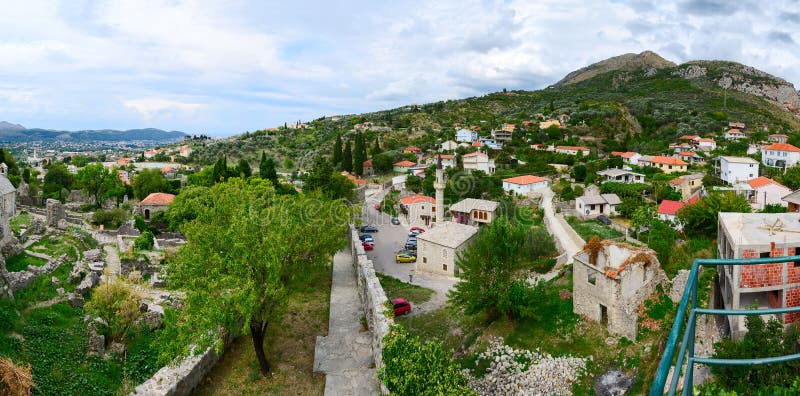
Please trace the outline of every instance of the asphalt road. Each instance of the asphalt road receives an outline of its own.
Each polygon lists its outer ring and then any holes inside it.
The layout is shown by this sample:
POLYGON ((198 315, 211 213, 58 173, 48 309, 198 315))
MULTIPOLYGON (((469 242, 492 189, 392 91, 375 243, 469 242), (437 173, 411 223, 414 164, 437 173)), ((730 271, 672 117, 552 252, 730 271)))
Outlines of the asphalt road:
MULTIPOLYGON (((366 203, 362 217, 362 225, 375 225, 380 231, 372 234, 376 249, 367 252, 367 257, 372 260, 376 272, 394 277, 404 282, 409 282, 409 275, 414 275, 410 283, 432 289, 436 292, 428 303, 413 306, 411 315, 417 315, 421 313, 436 309, 444 304, 447 299, 446 294, 458 281, 458 279, 439 275, 420 273, 415 273, 414 269, 415 263, 396 263, 395 258, 397 251, 403 249, 410 227, 417 224, 410 224, 400 215, 401 225, 391 225, 391 216, 374 209, 374 205, 382 200, 384 193, 380 191, 376 191, 366 196, 366 203)), ((402 296, 386 296, 392 298, 402 296)))

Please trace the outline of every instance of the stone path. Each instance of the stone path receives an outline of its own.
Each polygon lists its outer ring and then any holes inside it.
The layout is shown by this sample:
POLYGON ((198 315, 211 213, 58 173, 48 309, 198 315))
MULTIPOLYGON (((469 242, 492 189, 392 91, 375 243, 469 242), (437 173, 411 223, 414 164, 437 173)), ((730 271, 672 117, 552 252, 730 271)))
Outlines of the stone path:
MULTIPOLYGON (((562 253, 567 253, 567 260, 565 264, 572 262, 573 256, 583 248, 584 241, 575 233, 561 215, 556 213, 553 204, 554 192, 549 188, 541 190, 542 197, 541 204, 546 219, 545 223, 549 232, 557 241, 558 246, 562 247, 562 253)), ((529 281, 543 280, 546 281, 555 278, 564 266, 562 265, 557 265, 549 272, 529 279, 529 281)))
POLYGON ((109 270, 110 276, 113 277, 121 273, 121 264, 119 256, 116 247, 113 245, 104 245, 104 250, 106 254, 106 265, 109 270))
POLYGON ((371 347, 371 332, 362 330, 363 312, 357 289, 357 284, 351 255, 348 249, 337 253, 334 258, 331 293, 329 326, 328 337, 317 336, 314 361, 314 372, 326 373, 325 395, 335 396, 344 395, 375 395, 380 393, 371 347))

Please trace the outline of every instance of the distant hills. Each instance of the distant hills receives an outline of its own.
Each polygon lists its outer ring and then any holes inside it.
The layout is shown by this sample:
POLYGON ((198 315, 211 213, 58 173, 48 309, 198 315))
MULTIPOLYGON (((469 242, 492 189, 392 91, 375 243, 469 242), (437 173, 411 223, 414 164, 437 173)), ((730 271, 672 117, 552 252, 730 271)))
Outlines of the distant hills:
POLYGON ((152 128, 125 130, 113 130, 109 129, 97 130, 64 131, 47 129, 33 128, 29 129, 21 125, 0 120, 0 142, 12 143, 21 142, 50 142, 60 141, 77 143, 139 141, 151 141, 162 142, 179 140, 185 137, 186 133, 178 131, 168 131, 152 128))

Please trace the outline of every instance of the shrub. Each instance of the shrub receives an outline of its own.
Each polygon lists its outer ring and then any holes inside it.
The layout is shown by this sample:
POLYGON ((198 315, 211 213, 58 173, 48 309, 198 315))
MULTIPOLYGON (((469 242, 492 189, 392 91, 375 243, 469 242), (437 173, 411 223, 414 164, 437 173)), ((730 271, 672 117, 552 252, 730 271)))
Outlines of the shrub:
POLYGON ((108 229, 117 229, 128 220, 129 216, 128 212, 120 208, 114 208, 116 209, 106 210, 100 209, 95 212, 92 218, 92 223, 96 225, 102 225, 108 229))
POLYGON ((474 395, 475 393, 469 388, 467 379, 459 367, 452 359, 441 343, 435 341, 421 342, 418 337, 410 334, 402 327, 394 326, 384 339, 383 359, 384 365, 380 371, 380 378, 392 394, 401 395, 474 395))
POLYGON ((143 231, 137 239, 135 240, 134 245, 137 250, 149 250, 153 248, 154 244, 154 238, 153 234, 149 231, 143 231))
POLYGON ((148 230, 148 226, 144 218, 139 215, 135 215, 137 216, 134 216, 134 224, 135 228, 141 232, 144 232, 148 230))
POLYGON ((86 305, 86 310, 91 313, 98 316, 108 324, 109 335, 111 340, 118 341, 123 340, 140 314, 139 309, 141 298, 130 285, 117 279, 107 282, 96 288, 93 292, 91 298, 86 305))

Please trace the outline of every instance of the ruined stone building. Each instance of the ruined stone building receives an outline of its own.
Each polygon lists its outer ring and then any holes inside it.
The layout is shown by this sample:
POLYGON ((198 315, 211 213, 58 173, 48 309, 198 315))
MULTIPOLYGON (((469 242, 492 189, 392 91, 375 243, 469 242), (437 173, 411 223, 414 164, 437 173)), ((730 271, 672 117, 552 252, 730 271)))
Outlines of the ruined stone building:
MULTIPOLYGON (((744 258, 762 258, 800 255, 800 213, 719 213, 718 222, 718 257, 727 259, 744 258)), ((800 261, 742 266, 722 266, 718 269, 720 291, 726 309, 773 308, 791 307, 800 305, 800 261)), ((740 339, 746 332, 744 316, 727 316, 732 339, 740 339)), ((767 319, 774 317, 780 320, 786 325, 800 320, 800 313, 787 313, 763 318, 767 319)))
POLYGON ((637 309, 655 290, 657 285, 666 279, 654 251, 644 248, 637 248, 624 243, 593 239, 586 244, 583 250, 574 256, 573 279, 573 312, 606 325, 609 332, 635 340, 637 332, 637 309))
POLYGON ((8 178, 8 166, 4 163, 0 163, 0 227, 2 227, 2 235, 0 241, 0 247, 4 246, 10 241, 14 239, 9 222, 10 218, 14 216, 16 212, 16 189, 12 184, 8 178))

